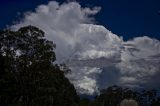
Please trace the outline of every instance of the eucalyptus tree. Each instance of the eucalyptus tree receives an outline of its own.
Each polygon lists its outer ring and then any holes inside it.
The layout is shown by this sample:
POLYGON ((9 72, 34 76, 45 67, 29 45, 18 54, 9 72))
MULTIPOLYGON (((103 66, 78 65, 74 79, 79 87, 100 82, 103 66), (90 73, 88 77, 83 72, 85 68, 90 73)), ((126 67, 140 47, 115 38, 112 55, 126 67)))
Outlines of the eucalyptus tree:
POLYGON ((18 31, 14 31, 6 30, 0 32, 0 57, 3 58, 3 66, 4 70, 1 69, 0 72, 2 73, 0 79, 0 105, 7 106, 7 105, 18 106, 69 106, 77 103, 79 99, 73 86, 65 76, 63 71, 61 71, 58 65, 53 64, 56 58, 55 53, 55 44, 51 41, 46 40, 44 36, 44 32, 36 27, 31 26, 21 27, 18 31))

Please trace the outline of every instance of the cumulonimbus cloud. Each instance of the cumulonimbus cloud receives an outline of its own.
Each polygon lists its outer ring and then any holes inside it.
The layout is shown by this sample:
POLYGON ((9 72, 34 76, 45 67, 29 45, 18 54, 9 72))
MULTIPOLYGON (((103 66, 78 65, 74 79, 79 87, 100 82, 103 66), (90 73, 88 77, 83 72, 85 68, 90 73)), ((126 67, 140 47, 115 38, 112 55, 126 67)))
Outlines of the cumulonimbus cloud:
POLYGON ((159 81, 160 69, 160 41, 155 39, 150 38, 146 36, 142 37, 138 37, 128 41, 125 41, 120 37, 114 34, 103 26, 94 24, 94 15, 100 11, 100 7, 91 8, 85 7, 81 7, 80 3, 74 2, 70 2, 61 4, 61 6, 58 2, 52 1, 45 5, 41 5, 36 8, 34 12, 27 12, 22 20, 16 24, 11 26, 12 30, 16 30, 22 26, 31 25, 38 27, 45 32, 45 36, 48 40, 52 40, 57 46, 56 50, 57 60, 58 63, 65 63, 72 69, 71 73, 66 75, 69 79, 74 85, 78 92, 82 94, 91 94, 98 93, 100 89, 106 88, 108 86, 116 84, 118 85, 130 87, 148 87, 150 86, 155 87, 160 85, 159 81))

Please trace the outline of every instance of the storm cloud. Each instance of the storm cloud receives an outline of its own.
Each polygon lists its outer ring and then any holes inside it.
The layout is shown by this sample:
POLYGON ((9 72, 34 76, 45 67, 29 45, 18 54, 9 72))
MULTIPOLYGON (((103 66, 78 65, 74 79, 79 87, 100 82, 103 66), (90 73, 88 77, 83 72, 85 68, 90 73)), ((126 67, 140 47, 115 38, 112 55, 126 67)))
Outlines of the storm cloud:
POLYGON ((123 86, 132 87, 156 87, 160 85, 159 82, 160 78, 158 77, 160 74, 160 41, 146 36, 133 38, 132 40, 124 41, 123 38, 115 34, 108 30, 102 25, 96 25, 94 16, 99 12, 101 8, 99 7, 90 8, 86 7, 82 7, 79 3, 75 2, 69 2, 61 4, 55 1, 51 1, 46 5, 41 5, 36 8, 34 12, 29 12, 25 13, 24 18, 19 22, 18 22, 10 27, 14 30, 16 30, 23 26, 31 25, 35 26, 41 29, 45 32, 45 36, 48 40, 52 40, 57 45, 56 52, 55 50, 57 59, 56 62, 60 63, 64 63, 73 71, 65 76, 69 78, 69 79, 74 85, 77 90, 80 94, 88 94, 92 95, 99 92, 99 90, 115 84, 123 86))

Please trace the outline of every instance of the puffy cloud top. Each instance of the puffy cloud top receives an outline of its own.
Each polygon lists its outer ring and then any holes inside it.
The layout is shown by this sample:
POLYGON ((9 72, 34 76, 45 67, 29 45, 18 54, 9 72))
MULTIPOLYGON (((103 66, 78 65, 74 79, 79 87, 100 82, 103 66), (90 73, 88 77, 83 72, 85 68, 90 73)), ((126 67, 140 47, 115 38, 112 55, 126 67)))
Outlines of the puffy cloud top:
POLYGON ((150 87, 148 86, 157 87, 160 79, 159 77, 160 73, 160 41, 155 39, 150 38, 146 36, 142 37, 138 37, 128 41, 125 41, 120 37, 114 34, 103 26, 94 24, 94 15, 100 11, 100 7, 89 8, 87 7, 81 7, 80 3, 74 2, 64 3, 60 5, 58 2, 52 1, 45 5, 41 5, 36 8, 34 12, 27 12, 22 20, 16 24, 11 26, 12 30, 16 30, 22 26, 31 25, 38 27, 43 30, 46 34, 46 38, 55 42, 57 46, 56 50, 57 60, 58 63, 65 63, 72 69, 71 73, 66 75, 69 79, 75 86, 79 93, 84 94, 91 94, 98 93, 100 89, 102 89, 108 86, 116 84, 118 85, 130 87, 150 87))

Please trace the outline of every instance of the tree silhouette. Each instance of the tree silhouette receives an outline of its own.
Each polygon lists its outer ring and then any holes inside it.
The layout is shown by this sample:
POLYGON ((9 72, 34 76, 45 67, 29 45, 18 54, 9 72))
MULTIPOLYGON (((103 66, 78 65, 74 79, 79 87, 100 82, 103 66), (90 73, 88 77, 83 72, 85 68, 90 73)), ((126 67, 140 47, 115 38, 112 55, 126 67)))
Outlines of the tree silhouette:
POLYGON ((1 69, 0 72, 1 72, 5 73, 0 75, 2 75, 0 79, 0 105, 7 106, 7 105, 18 106, 68 106, 77 104, 77 103, 79 99, 74 88, 74 87, 64 75, 64 72, 60 70, 59 66, 52 63, 56 60, 55 53, 54 54, 55 44, 52 43, 54 42, 49 41, 44 38, 44 32, 37 28, 32 26, 29 26, 21 28, 17 31, 11 31, 9 30, 1 31, 0 36, 0 43, 1 49, 0 47, 1 52, 0 57, 4 59, 4 70, 1 69))

